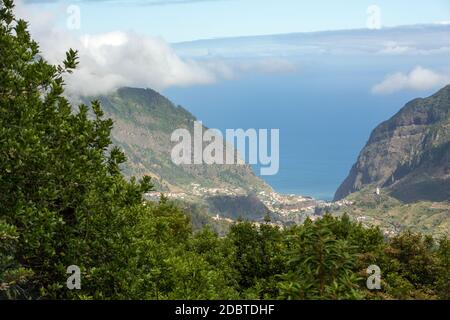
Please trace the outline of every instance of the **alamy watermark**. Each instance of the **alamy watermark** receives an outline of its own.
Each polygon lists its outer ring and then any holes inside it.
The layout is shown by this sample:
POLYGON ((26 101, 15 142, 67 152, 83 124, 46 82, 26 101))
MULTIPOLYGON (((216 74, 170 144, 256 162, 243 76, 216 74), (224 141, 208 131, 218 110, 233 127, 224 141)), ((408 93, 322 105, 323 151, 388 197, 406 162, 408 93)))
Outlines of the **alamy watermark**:
POLYGON ((69 5, 66 10, 66 12, 68 16, 66 20, 66 27, 70 30, 79 30, 81 27, 81 10, 79 6, 77 5, 69 5))
POLYGON ((368 267, 366 271, 369 276, 366 281, 366 285, 369 290, 380 290, 381 288, 381 269, 376 265, 372 265, 368 267))
POLYGON ((382 23, 381 18, 382 20, 381 13, 381 8, 377 5, 372 5, 367 8, 366 12, 368 16, 367 18, 366 25, 368 29, 371 29, 376 30, 381 29, 382 23))
POLYGON ((73 289, 80 290, 81 288, 81 272, 80 268, 76 265, 72 265, 67 268, 66 273, 71 274, 67 279, 66 284, 67 288, 70 290, 75 290, 73 289))
POLYGON ((279 167, 279 129, 270 129, 270 136, 268 129, 249 129, 245 131, 242 129, 225 129, 225 140, 222 134, 218 129, 208 129, 204 131, 204 128, 201 121, 195 121, 192 135, 190 130, 183 128, 178 129, 173 132, 171 136, 171 141, 177 143, 172 149, 171 156, 172 162, 177 165, 186 164, 186 165, 215 164, 243 164, 260 165, 260 175, 274 175, 278 173, 279 167), (243 151, 240 155, 236 150, 243 151))

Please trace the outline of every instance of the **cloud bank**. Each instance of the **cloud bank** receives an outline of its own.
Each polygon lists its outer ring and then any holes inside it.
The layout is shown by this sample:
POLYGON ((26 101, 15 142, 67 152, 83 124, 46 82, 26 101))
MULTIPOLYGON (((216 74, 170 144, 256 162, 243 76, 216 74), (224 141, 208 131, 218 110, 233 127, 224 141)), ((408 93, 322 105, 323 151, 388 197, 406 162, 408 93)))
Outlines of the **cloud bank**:
POLYGON ((438 72, 433 70, 417 66, 413 70, 406 74, 401 72, 389 75, 380 83, 374 86, 372 89, 372 94, 391 94, 403 90, 426 90, 444 86, 450 83, 450 74, 438 72))
POLYGON ((438 55, 444 56, 450 54, 450 25, 444 24, 432 24, 430 25, 418 25, 383 28, 379 30, 360 29, 327 31, 258 36, 253 36, 204 40, 177 43, 173 46, 180 55, 187 57, 199 58, 219 56, 224 57, 249 57, 262 56, 297 57, 320 56, 373 56, 379 58, 394 56, 427 57, 438 55))

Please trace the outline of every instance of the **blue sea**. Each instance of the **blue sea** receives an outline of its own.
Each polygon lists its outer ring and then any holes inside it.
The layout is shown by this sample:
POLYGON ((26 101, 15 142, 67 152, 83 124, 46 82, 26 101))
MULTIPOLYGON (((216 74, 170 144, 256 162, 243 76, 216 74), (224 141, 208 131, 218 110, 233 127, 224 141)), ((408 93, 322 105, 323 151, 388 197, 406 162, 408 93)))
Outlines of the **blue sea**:
MULTIPOLYGON (((376 70, 369 73, 366 68, 347 68, 345 63, 326 67, 322 72, 303 70, 297 73, 243 76, 238 79, 222 81, 209 85, 180 88, 171 88, 163 92, 166 96, 192 113, 208 127, 221 130, 242 128, 269 129, 280 129, 280 168, 277 175, 261 177, 278 192, 290 194, 307 195, 318 199, 331 200, 337 188, 345 178, 373 129, 380 123, 395 114, 406 103, 420 94, 416 92, 405 92, 389 95, 375 95, 370 92, 371 87, 386 75, 386 70, 376 70)), ((254 173, 259 174, 259 169, 256 164, 254 173)), ((421 96, 426 96, 433 92, 423 92, 421 96)))

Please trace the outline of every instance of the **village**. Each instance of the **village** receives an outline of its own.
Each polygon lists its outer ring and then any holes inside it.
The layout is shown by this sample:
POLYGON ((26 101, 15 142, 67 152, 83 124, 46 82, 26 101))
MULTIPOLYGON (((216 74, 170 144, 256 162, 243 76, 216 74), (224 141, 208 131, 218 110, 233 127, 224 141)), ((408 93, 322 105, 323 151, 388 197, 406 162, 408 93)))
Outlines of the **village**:
MULTIPOLYGON (((307 218, 315 220, 321 217, 324 213, 337 210, 342 207, 352 205, 352 201, 344 200, 333 202, 329 202, 321 200, 317 200, 311 197, 292 194, 282 194, 269 190, 267 191, 258 191, 255 195, 273 216, 277 218, 275 224, 280 225, 287 223, 301 223, 307 218)), ((182 201, 195 201, 199 199, 206 199, 217 196, 236 197, 245 196, 249 193, 242 188, 237 187, 235 188, 217 187, 211 188, 203 186, 197 183, 190 183, 188 190, 165 192, 163 193, 168 199, 182 201)), ((151 201, 159 201, 162 192, 153 191, 146 194, 146 198, 151 201)), ((220 221, 233 222, 234 220, 229 217, 213 214, 212 219, 216 221, 220 221)))

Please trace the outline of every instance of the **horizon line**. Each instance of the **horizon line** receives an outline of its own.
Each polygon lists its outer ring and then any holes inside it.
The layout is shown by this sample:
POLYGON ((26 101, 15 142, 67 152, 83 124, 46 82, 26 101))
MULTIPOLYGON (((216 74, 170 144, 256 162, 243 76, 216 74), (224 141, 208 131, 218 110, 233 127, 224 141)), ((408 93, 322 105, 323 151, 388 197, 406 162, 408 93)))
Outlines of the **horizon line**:
POLYGON ((373 32, 381 32, 390 30, 395 29, 421 27, 430 27, 443 28, 445 27, 450 28, 450 21, 440 22, 422 23, 390 26, 383 26, 378 29, 363 28, 337 29, 320 30, 306 31, 295 31, 283 33, 278 33, 256 34, 250 35, 228 36, 223 36, 207 38, 202 38, 191 40, 168 42, 172 45, 186 44, 190 43, 207 41, 226 40, 237 39, 256 38, 271 37, 291 35, 297 35, 320 34, 332 33, 345 32, 366 31, 373 32))

